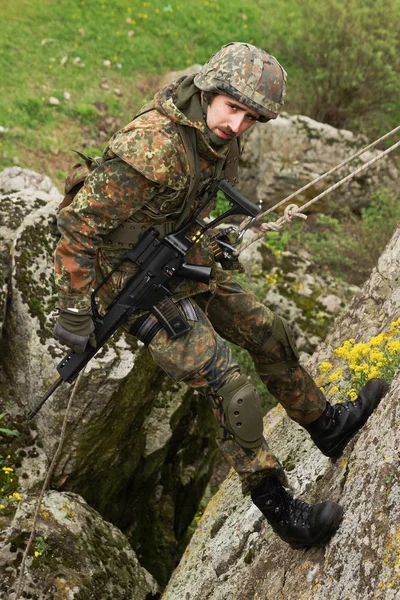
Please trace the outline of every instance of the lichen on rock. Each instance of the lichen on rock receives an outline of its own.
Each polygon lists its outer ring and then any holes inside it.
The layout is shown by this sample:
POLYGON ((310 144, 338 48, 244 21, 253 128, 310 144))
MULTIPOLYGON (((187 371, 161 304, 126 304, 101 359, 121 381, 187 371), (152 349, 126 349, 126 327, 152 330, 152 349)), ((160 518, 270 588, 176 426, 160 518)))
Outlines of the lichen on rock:
MULTIPOLYGON (((156 594, 158 587, 154 579, 140 565, 127 540, 117 528, 108 523, 80 497, 76 494, 51 491, 46 494, 40 507, 34 541, 27 563, 26 579, 24 583, 24 597, 33 597, 37 600, 77 600, 131 598, 138 600, 146 600, 156 594)), ((35 504, 35 499, 27 499, 21 503, 1 542, 2 552, 2 589, 0 597, 13 600, 22 553, 26 546, 30 531, 35 504)))

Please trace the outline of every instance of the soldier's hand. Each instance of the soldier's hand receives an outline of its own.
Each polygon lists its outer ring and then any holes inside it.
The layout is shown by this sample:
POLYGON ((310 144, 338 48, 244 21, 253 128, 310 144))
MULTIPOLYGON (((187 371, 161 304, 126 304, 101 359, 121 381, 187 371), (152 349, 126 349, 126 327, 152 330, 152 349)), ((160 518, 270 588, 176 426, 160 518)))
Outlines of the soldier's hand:
POLYGON ((70 348, 77 353, 84 352, 88 343, 96 348, 96 341, 93 333, 94 329, 94 325, 90 309, 77 309, 73 308, 71 309, 61 310, 54 328, 53 334, 56 339, 70 348))

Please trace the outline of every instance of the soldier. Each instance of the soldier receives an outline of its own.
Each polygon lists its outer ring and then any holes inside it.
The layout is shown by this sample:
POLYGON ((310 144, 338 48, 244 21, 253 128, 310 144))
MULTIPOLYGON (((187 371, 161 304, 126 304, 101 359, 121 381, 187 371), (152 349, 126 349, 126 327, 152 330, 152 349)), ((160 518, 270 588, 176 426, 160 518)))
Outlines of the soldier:
MULTIPOLYGON (((213 178, 226 178, 234 185, 237 181, 237 164, 242 148, 242 135, 258 121, 264 123, 276 118, 284 102, 286 73, 275 58, 257 47, 243 43, 232 43, 225 46, 208 61, 195 76, 184 77, 161 89, 130 123, 114 135, 104 150, 102 158, 70 205, 59 212, 58 225, 61 236, 56 252, 56 275, 59 288, 59 313, 54 336, 77 352, 83 351, 93 331, 90 303, 91 289, 109 273, 129 246, 135 244, 142 233, 152 225, 165 235, 184 222, 198 204, 204 189, 213 178)), ((343 510, 334 502, 324 502, 313 505, 292 497, 288 491, 284 471, 263 437, 263 422, 258 395, 233 358, 227 340, 249 350, 262 380, 291 418, 307 430, 318 447, 326 456, 337 457, 375 409, 386 390, 386 382, 376 379, 368 382, 356 401, 332 406, 302 366, 287 322, 258 301, 235 281, 229 272, 217 266, 208 240, 205 235, 188 253, 187 262, 212 266, 212 276, 209 284, 177 278, 172 292, 176 309, 190 325, 190 331, 173 341, 153 314, 142 315, 129 324, 130 331, 147 345, 155 361, 174 381, 182 381, 211 399, 219 427, 218 445, 239 476, 243 487, 280 537, 294 548, 324 545, 338 528, 343 510)), ((123 263, 99 292, 102 308, 108 305, 134 271, 135 265, 123 263)))

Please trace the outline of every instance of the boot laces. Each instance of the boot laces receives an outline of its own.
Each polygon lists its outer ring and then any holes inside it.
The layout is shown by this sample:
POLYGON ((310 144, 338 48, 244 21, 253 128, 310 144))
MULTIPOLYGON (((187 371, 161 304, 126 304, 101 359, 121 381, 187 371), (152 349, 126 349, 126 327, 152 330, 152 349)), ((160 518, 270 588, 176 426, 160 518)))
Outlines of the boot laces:
MULTIPOLYGON (((343 410, 349 412, 357 408, 361 405, 361 400, 358 396, 356 400, 352 400, 338 404, 336 404, 332 407, 332 424, 335 425, 336 423, 336 418, 340 416, 343 410)), ((329 417, 331 416, 329 413, 329 417)))
POLYGON ((312 510, 312 506, 306 502, 301 500, 297 498, 292 498, 289 502, 289 518, 293 518, 293 524, 296 525, 300 520, 304 527, 309 520, 312 510))
POLYGON ((298 522, 301 522, 303 526, 306 526, 311 514, 312 506, 306 502, 294 497, 286 491, 281 496, 279 504, 277 504, 274 510, 275 514, 279 515, 281 523, 287 523, 296 526, 298 522))

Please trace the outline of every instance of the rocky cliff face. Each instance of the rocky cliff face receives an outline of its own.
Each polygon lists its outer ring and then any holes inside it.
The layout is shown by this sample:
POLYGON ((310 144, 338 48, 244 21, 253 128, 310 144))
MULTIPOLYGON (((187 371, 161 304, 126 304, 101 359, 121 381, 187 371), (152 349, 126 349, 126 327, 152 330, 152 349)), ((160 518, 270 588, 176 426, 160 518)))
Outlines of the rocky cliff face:
MULTIPOLYGON (((337 463, 325 458, 313 445, 304 430, 288 419, 281 408, 273 409, 265 419, 265 433, 272 447, 289 472, 289 479, 295 494, 313 502, 329 499, 339 502, 345 510, 342 525, 327 547, 301 551, 292 550, 275 535, 249 498, 242 497, 238 480, 232 472, 209 504, 191 541, 163 596, 163 600, 235 600, 369 600, 373 599, 394 600, 400 598, 399 556, 400 552, 400 461, 398 449, 400 442, 400 412, 399 407, 400 375, 397 371, 387 395, 361 432, 350 444, 337 463)), ((317 366, 329 361, 337 368, 343 361, 333 350, 354 337, 357 343, 366 343, 390 330, 390 323, 400 318, 400 228, 398 228, 371 277, 353 300, 306 366, 327 387, 326 375, 320 373, 317 366)), ((344 385, 349 374, 343 369, 344 385)))

